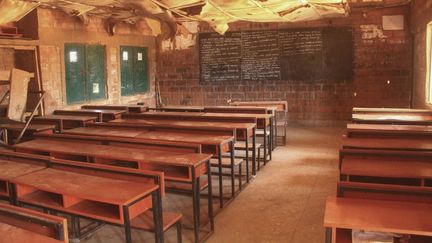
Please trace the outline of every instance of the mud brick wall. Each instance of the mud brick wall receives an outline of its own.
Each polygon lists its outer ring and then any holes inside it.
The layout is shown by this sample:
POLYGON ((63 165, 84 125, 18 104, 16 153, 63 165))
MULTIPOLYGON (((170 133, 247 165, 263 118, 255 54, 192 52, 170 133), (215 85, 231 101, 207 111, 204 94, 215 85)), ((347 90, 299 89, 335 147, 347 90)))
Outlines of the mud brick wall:
MULTIPOLYGON (((198 48, 196 44, 197 35, 190 35, 186 38, 178 37, 175 43, 159 42, 158 47, 157 72, 163 103, 171 105, 226 105, 228 100, 287 100, 289 105, 289 120, 304 123, 325 123, 335 121, 343 121, 349 118, 353 106, 372 107, 409 107, 411 102, 412 80, 412 37, 410 31, 410 5, 390 8, 359 10, 353 10, 348 18, 292 24, 284 23, 251 23, 243 22, 230 25, 230 30, 257 30, 291 28, 333 26, 351 26, 354 30, 354 74, 353 81, 340 82, 328 81, 322 83, 293 80, 252 82, 238 81, 234 82, 200 83, 199 76, 199 59, 198 48), (383 15, 403 15, 405 20, 405 26, 404 30, 383 31, 382 20, 383 15)), ((197 28, 199 33, 213 31, 209 27, 201 24, 197 28)))

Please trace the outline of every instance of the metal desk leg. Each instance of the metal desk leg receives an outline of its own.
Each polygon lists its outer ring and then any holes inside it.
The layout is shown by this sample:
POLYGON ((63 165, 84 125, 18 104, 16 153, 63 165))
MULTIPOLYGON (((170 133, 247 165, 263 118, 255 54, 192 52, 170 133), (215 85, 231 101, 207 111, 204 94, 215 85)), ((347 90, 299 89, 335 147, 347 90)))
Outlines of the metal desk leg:
POLYGON ((269 143, 269 160, 272 160, 273 144, 274 143, 273 136, 273 121, 271 118, 270 123, 270 125, 269 130, 270 128, 269 143))
POLYGON ((327 243, 331 243, 332 241, 332 228, 326 228, 325 238, 325 242, 327 243))
POLYGON ((177 236, 177 243, 182 243, 182 224, 180 219, 176 224, 177 236))
MULTIPOLYGON (((245 142, 246 150, 245 149, 246 156, 246 182, 249 183, 249 178, 250 180, 249 175, 249 135, 247 130, 246 133, 246 138, 245 142)), ((240 176, 241 178, 241 175, 240 176)))
POLYGON ((264 134, 263 138, 264 142, 263 141, 264 147, 264 154, 263 152, 264 158, 264 165, 266 164, 267 160, 267 154, 268 144, 266 132, 267 132, 267 126, 264 126, 264 134))
POLYGON ((210 227, 212 232, 214 231, 214 223, 213 204, 213 199, 212 188, 211 169, 211 165, 210 160, 207 161, 208 175, 208 214, 210 223, 210 227))
POLYGON ((235 176, 234 169, 235 171, 234 164, 234 145, 234 141, 231 141, 230 144, 230 156, 231 166, 230 164, 231 172, 231 182, 232 198, 236 197, 235 196, 235 176))
POLYGON ((278 128, 277 123, 278 125, 277 113, 275 113, 274 116, 274 147, 275 149, 278 145, 278 128))
POLYGON ((219 145, 218 148, 218 157, 219 181, 219 188, 220 204, 220 208, 222 208, 224 207, 223 198, 223 186, 222 169, 222 145, 219 145))
POLYGON ((287 113, 285 110, 284 115, 284 140, 283 144, 286 145, 287 135, 287 113))
POLYGON ((253 138, 252 143, 253 148, 252 155, 252 175, 255 176, 256 174, 257 162, 260 163, 259 162, 259 157, 257 161, 256 150, 256 127, 254 127, 253 130, 253 138))
POLYGON ((162 203, 161 189, 159 189, 153 192, 152 193, 152 194, 153 216, 155 228, 155 242, 160 243, 164 243, 163 224, 162 203))
MULTIPOLYGON (((129 214, 129 210, 128 206, 123 206, 124 221, 125 235, 126 243, 132 243, 131 232, 131 228, 129 214)), ((156 238, 155 242, 158 243, 158 241, 156 238)), ((155 211, 152 212, 155 214, 155 211)), ((156 216, 153 217, 156 218, 156 216)))
POLYGON ((193 169, 192 172, 192 188, 193 206, 193 210, 194 230, 194 238, 196 243, 200 242, 199 241, 200 220, 200 206, 199 202, 200 194, 199 178, 196 177, 195 169, 193 169))

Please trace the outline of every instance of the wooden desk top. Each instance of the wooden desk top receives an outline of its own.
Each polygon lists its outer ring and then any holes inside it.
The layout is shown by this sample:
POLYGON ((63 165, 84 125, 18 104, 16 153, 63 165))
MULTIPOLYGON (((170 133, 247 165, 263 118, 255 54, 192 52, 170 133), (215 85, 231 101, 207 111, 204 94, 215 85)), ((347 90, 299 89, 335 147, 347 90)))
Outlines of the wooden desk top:
POLYGON ((403 234, 411 234, 428 236, 432 236, 432 205, 424 203, 401 202, 361 199, 357 199, 329 197, 326 203, 324 222, 324 227, 351 229, 360 229, 369 231, 388 232, 403 234))
POLYGON ((31 173, 40 170, 47 168, 44 166, 29 164, 17 162, 8 161, 4 160, 0 160, 0 179, 3 180, 9 180, 16 177, 31 173))
POLYGON ((116 115, 121 114, 127 112, 124 110, 120 110, 104 109, 80 109, 76 111, 84 111, 95 112, 105 114, 111 114, 116 115))
POLYGON ((139 130, 135 129, 124 128, 120 128, 98 127, 79 127, 81 128, 77 128, 66 130, 64 130, 63 133, 68 134, 88 135, 92 135, 108 137, 119 137, 132 138, 146 131, 142 130, 144 129, 139 130))
POLYGON ((94 176, 47 168, 33 173, 15 178, 11 182, 27 186, 38 189, 55 193, 60 193, 85 199, 109 203, 114 203, 120 205, 126 205, 129 203, 158 189, 158 186, 153 184, 147 184, 102 177, 94 176))
POLYGON ((50 237, 46 236, 27 230, 13 226, 6 223, 0 222, 0 233, 1 237, 0 239, 0 243, 58 243, 63 242, 50 237))
POLYGON ((286 101, 234 101, 236 102, 231 102, 230 105, 235 106, 274 106, 278 107, 278 111, 288 111, 288 102, 286 101))
POLYGON ((88 116, 82 116, 64 115, 46 115, 44 116, 34 117, 33 120, 59 120, 78 121, 90 121, 98 119, 96 118, 98 117, 88 116))
MULTIPOLYGON (((34 132, 38 132, 50 130, 54 130, 56 126, 52 125, 36 124, 30 124, 27 129, 27 131, 34 132)), ((26 125, 22 124, 0 124, 0 127, 5 128, 9 130, 16 131, 21 131, 24 127, 26 125)))
POLYGON ((108 122, 113 123, 121 123, 132 124, 155 125, 169 125, 181 127, 207 128, 215 128, 220 127, 218 128, 243 129, 253 129, 256 125, 253 123, 240 123, 218 122, 194 121, 178 121, 162 119, 141 119, 127 118, 125 119, 117 119, 108 122))
POLYGON ((351 118, 355 121, 373 122, 388 123, 394 123, 417 124, 432 124, 432 115, 412 114, 392 114, 380 113, 377 113, 373 114, 353 114, 351 118))
POLYGON ((273 115, 269 114, 249 114, 227 113, 206 113, 201 116, 206 117, 239 117, 248 118, 265 119, 269 119, 273 117, 273 115))
POLYGON ((254 110, 258 111, 263 110, 269 111, 268 110, 272 111, 276 111, 278 107, 276 106, 272 106, 268 105, 270 106, 206 106, 205 105, 204 110, 209 109, 217 109, 236 110, 254 110))
POLYGON ((417 139, 413 138, 359 138, 348 138, 344 137, 343 140, 343 148, 359 148, 378 149, 401 150, 432 150, 432 139, 422 138, 417 139))
POLYGON ((203 111, 204 107, 202 106, 179 106, 169 105, 171 106, 166 106, 158 108, 154 108, 156 109, 161 110, 177 110, 194 111, 203 111))
POLYGON ((347 131, 357 132, 355 131, 364 132, 394 132, 394 133, 407 131, 412 132, 427 133, 431 132, 432 134, 432 126, 418 125, 406 125, 384 124, 356 124, 350 123, 348 124, 347 125, 347 131))
POLYGON ((170 165, 181 166, 189 166, 196 167, 205 162, 212 157, 210 154, 194 153, 185 153, 156 150, 152 150, 140 148, 136 148, 112 146, 93 144, 87 144, 78 148, 75 142, 58 141, 42 139, 38 139, 15 145, 15 148, 23 149, 27 149, 39 151, 46 151, 56 153, 66 153, 72 155, 81 155, 92 156, 100 158, 105 158, 132 161, 170 165))
POLYGON ((153 112, 149 111, 151 112, 146 112, 138 114, 140 116, 176 116, 201 116, 206 113, 200 112, 153 112))
POLYGON ((174 141, 206 145, 218 145, 225 144, 231 141, 235 138, 233 136, 219 135, 200 133, 199 134, 192 132, 178 132, 156 131, 150 131, 136 136, 136 138, 146 139, 151 140, 174 141))
POLYGON ((370 176, 393 178, 432 178, 432 163, 428 160, 424 159, 408 158, 403 159, 393 156, 369 156, 365 157, 357 156, 350 156, 348 155, 343 158, 341 169, 341 174, 349 175, 370 176))
POLYGON ((432 114, 432 110, 426 109, 419 109, 399 108, 366 108, 354 107, 353 109, 353 113, 393 113, 395 114, 400 113, 398 114, 405 113, 415 113, 432 114))

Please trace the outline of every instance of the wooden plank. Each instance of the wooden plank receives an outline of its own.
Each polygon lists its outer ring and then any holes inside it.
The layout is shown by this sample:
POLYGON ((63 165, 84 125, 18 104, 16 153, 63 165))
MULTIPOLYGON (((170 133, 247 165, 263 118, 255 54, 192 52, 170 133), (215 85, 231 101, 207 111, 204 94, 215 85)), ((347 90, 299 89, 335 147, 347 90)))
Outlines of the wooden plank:
POLYGON ((428 114, 432 114, 432 110, 428 109, 420 109, 400 108, 369 108, 353 107, 353 114, 372 114, 376 113, 403 114, 428 114))
POLYGON ((9 83, 10 81, 11 71, 9 70, 0 70, 0 81, 7 81, 9 83))
POLYGON ((31 75, 27 72, 17 69, 13 69, 11 73, 10 95, 9 101, 8 112, 7 117, 12 120, 19 121, 23 121, 23 116, 26 111, 27 97, 28 86, 30 79, 31 75))
POLYGON ((432 222, 429 217, 432 217, 432 204, 420 203, 399 202, 375 200, 339 198, 329 197, 326 203, 324 222, 324 227, 350 229, 360 229, 368 231, 388 232, 402 234, 412 234, 417 235, 432 236, 432 222))

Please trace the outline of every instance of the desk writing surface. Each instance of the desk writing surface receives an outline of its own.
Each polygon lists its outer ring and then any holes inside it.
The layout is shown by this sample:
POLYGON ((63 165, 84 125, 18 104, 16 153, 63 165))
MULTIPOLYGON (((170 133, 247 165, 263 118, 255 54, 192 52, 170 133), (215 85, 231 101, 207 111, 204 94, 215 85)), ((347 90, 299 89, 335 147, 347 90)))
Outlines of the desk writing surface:
POLYGON ((96 127, 79 127, 81 128, 76 128, 62 131, 66 134, 85 135, 107 136, 121 137, 130 138, 131 138, 135 137, 140 134, 145 132, 145 130, 140 130, 124 128, 116 128, 96 127))
POLYGON ((399 108, 368 108, 354 107, 353 109, 353 113, 358 113, 356 112, 363 113, 396 113, 417 113, 432 114, 432 110, 424 109, 419 109, 399 108))
MULTIPOLYGON (((26 131, 38 132, 43 131, 52 130, 56 129, 54 125, 34 124, 30 124, 27 129, 26 131)), ((24 128, 25 124, 1 124, 0 127, 5 128, 11 130, 20 131, 24 128)))
POLYGON ((66 171, 53 169, 48 168, 26 175, 15 178, 11 181, 14 183, 31 187, 50 192, 63 194, 96 201, 110 203, 115 203, 120 205, 124 205, 142 196, 147 195, 157 189, 159 187, 154 184, 147 184, 109 178, 88 175, 66 171))
POLYGON ((93 144, 87 144, 78 148, 76 147, 76 143, 72 142, 38 139, 15 145, 15 148, 42 151, 47 151, 55 153, 64 153, 76 155, 83 155, 92 156, 100 158, 106 158, 142 162, 181 166, 197 166, 209 159, 212 155, 199 153, 185 153, 173 152, 162 150, 136 148, 112 146, 93 144))
POLYGON ((9 180, 16 177, 30 173, 46 168, 45 166, 29 164, 17 162, 8 161, 4 160, 0 160, 0 179, 5 180, 9 180))
POLYGON ((387 232, 403 234, 411 234, 428 236, 432 236, 432 204, 421 203, 373 200, 329 197, 326 202, 326 206, 324 220, 324 227, 340 228, 347 229, 360 229, 370 231, 387 232))
POLYGON ((64 115, 44 115, 46 116, 34 117, 33 120, 60 120, 79 121, 87 121, 96 120, 97 118, 98 117, 90 116, 82 116, 64 115))
POLYGON ((218 145, 223 144, 229 142, 233 140, 233 136, 217 135, 201 133, 187 132, 178 132, 156 131, 149 131, 151 132, 144 133, 137 136, 135 138, 148 139, 167 141, 174 141, 192 143, 207 145, 218 145))
POLYGON ((257 114, 237 113, 207 113, 203 114, 203 117, 236 117, 251 118, 264 119, 268 119, 272 118, 272 115, 270 114, 257 114))
POLYGON ((188 127, 204 128, 206 127, 213 128, 220 127, 218 128, 243 129, 252 129, 256 125, 253 123, 240 123, 218 122, 195 121, 181 121, 161 119, 141 119, 127 118, 125 119, 117 119, 108 122, 113 123, 121 123, 132 124, 155 125, 170 125, 182 127, 188 127))
POLYGON ((111 114, 116 115, 121 114, 127 112, 124 110, 119 110, 103 109, 80 109, 76 111, 85 111, 101 113, 106 114, 111 114))
POLYGON ((353 120, 368 120, 375 121, 396 121, 415 122, 432 122, 432 115, 409 114, 391 114, 381 113, 377 113, 375 114, 353 114, 352 116, 353 120))
POLYGON ((364 157, 356 156, 351 156, 344 156, 341 167, 341 174, 351 175, 384 177, 397 178, 432 178, 432 163, 426 159, 406 158, 404 159, 393 156, 368 156, 364 157))
POLYGON ((176 116, 197 117, 201 116, 206 113, 200 112, 170 112, 172 111, 164 112, 153 112, 149 111, 151 112, 146 112, 138 114, 140 116, 153 116, 151 115, 158 116, 176 116))
POLYGON ((347 130, 350 131, 362 131, 366 132, 371 131, 380 131, 397 132, 401 131, 401 132, 405 131, 418 132, 431 132, 432 134, 432 126, 422 125, 406 125, 384 124, 366 124, 351 123, 347 124, 347 130))
POLYGON ((201 111, 205 108, 202 106, 163 106, 165 107, 161 107, 157 109, 166 110, 192 110, 201 111))
POLYGON ((432 139, 422 138, 417 139, 413 138, 388 138, 385 137, 381 138, 343 138, 343 148, 359 148, 382 149, 405 150, 432 150, 432 139))
POLYGON ((24 229, 11 225, 10 225, 6 223, 0 222, 0 243, 58 243, 63 242, 47 236, 43 235, 24 229))

